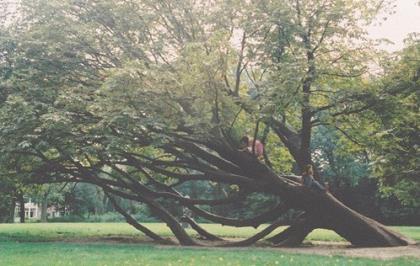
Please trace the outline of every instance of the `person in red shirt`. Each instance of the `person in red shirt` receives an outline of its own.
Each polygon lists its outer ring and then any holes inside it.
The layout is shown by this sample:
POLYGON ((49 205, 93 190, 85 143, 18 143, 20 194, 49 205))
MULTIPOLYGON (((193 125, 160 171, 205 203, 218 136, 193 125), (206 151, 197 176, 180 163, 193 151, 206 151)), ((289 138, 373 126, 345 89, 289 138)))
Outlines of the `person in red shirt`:
POLYGON ((246 151, 260 159, 263 159, 264 150, 264 146, 260 140, 256 139, 255 141, 255 143, 253 138, 249 138, 248 136, 245 136, 241 138, 240 143, 243 151, 246 151))

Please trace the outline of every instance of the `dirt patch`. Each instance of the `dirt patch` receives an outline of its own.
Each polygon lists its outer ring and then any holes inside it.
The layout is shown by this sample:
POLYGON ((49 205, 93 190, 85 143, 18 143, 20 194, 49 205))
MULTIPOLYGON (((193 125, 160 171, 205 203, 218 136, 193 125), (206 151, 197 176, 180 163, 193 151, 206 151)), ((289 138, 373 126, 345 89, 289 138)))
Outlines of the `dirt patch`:
MULTIPOLYGON (((143 238, 135 238, 128 236, 119 236, 117 237, 107 237, 85 238, 66 240, 57 242, 67 242, 93 244, 93 243, 114 244, 140 244, 155 245, 159 248, 177 248, 181 249, 185 248, 192 249, 211 249, 226 250, 230 249, 235 250, 262 250, 279 251, 287 253, 316 255, 329 256, 337 256, 354 257, 367 258, 381 260, 388 260, 403 257, 412 257, 420 259, 420 244, 398 247, 376 248, 356 248, 345 242, 330 242, 318 241, 306 242, 303 246, 291 248, 279 247, 273 247, 263 242, 258 242, 255 246, 239 248, 236 247, 232 248, 212 247, 212 245, 222 244, 218 242, 198 241, 204 246, 192 247, 188 247, 169 245, 157 245, 156 242, 150 241, 143 238)), ((227 239, 231 241, 238 241, 238 239, 227 239)))
POLYGON ((350 245, 344 243, 316 242, 312 242, 311 245, 295 248, 277 248, 277 250, 286 252, 290 253, 307 254, 321 255, 330 256, 339 256, 356 257, 376 259, 382 260, 386 260, 393 259, 401 257, 414 257, 420 259, 420 244, 414 245, 398 247, 376 248, 356 248, 350 245))
MULTIPOLYGON (((398 247, 361 248, 355 247, 345 242, 335 242, 314 241, 310 242, 307 242, 300 247, 287 248, 283 247, 274 247, 264 244, 264 242, 260 243, 256 246, 240 248, 230 248, 237 250, 254 250, 258 249, 262 250, 279 251, 287 253, 316 255, 329 256, 339 256, 352 257, 367 258, 381 260, 389 260, 401 257, 412 257, 420 259, 420 244, 398 247)), ((226 250, 227 248, 203 246, 199 247, 189 247, 187 248, 208 249, 222 249, 226 250)), ((175 246, 158 246, 162 248, 172 248, 175 246)), ((176 246, 183 249, 185 247, 176 246)))

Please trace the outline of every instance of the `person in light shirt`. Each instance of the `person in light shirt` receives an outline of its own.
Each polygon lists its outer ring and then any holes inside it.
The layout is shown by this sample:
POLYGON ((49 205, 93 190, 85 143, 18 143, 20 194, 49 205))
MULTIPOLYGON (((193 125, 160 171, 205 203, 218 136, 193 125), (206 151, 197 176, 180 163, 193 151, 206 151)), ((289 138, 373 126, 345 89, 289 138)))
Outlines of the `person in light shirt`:
POLYGON ((323 192, 329 191, 328 190, 328 184, 325 185, 327 186, 324 186, 313 177, 314 173, 313 174, 313 169, 312 165, 308 164, 309 165, 306 165, 304 170, 302 174, 302 185, 306 186, 307 187, 316 191, 323 192))

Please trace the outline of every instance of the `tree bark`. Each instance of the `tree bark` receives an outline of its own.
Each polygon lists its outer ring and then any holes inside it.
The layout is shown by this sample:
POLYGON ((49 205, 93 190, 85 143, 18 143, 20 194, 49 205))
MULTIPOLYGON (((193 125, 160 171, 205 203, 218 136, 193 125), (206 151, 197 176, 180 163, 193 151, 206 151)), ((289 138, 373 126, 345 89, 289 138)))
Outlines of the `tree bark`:
POLYGON ((20 208, 19 215, 20 219, 20 223, 25 223, 25 203, 24 198, 22 193, 18 193, 17 199, 18 199, 19 204, 20 208))
POLYGON ((306 215, 300 215, 294 223, 286 229, 280 233, 267 240, 272 242, 277 246, 296 246, 300 245, 308 234, 313 230, 315 226, 310 222, 311 221, 304 216, 306 215))
POLYGON ((414 241, 406 237, 387 228, 383 225, 353 210, 346 206, 329 193, 318 192, 310 190, 305 187, 299 187, 300 192, 295 196, 299 198, 298 205, 306 211, 305 215, 298 217, 297 221, 284 231, 270 239, 275 244, 283 246, 296 246, 300 244, 311 231, 317 228, 329 229, 334 231, 355 246, 364 247, 383 247, 402 246, 416 243, 414 241))
POLYGON ((14 223, 15 216, 16 202, 16 197, 12 197, 11 201, 10 210, 9 218, 7 222, 10 223, 14 223))
POLYGON ((354 245, 357 246, 367 246, 371 247, 380 246, 397 246, 413 244, 416 242, 399 234, 387 228, 383 225, 349 208, 328 193, 329 194, 321 195, 321 199, 318 205, 318 210, 322 217, 317 217, 321 227, 331 229, 354 245))

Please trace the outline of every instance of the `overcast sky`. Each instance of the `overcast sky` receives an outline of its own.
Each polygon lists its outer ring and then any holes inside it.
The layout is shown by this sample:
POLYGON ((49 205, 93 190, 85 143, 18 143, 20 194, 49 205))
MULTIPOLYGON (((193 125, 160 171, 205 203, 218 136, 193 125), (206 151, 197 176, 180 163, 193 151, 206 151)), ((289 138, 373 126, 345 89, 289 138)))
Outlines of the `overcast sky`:
POLYGON ((382 25, 376 26, 370 26, 368 29, 369 35, 373 38, 386 38, 390 40, 395 43, 392 45, 386 45, 380 46, 389 51, 395 51, 403 48, 403 41, 409 33, 415 32, 420 33, 420 11, 419 0, 399 0, 395 2, 397 6, 395 9, 396 13, 390 16, 386 21, 382 22, 382 25))

